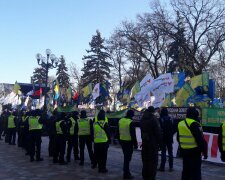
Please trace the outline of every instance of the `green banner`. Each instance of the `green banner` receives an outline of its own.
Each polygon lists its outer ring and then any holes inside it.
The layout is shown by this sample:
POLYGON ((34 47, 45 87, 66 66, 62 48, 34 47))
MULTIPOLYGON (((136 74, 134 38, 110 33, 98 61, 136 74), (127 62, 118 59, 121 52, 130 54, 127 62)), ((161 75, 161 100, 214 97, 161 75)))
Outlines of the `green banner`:
POLYGON ((57 107, 57 111, 60 112, 73 112, 75 110, 74 107, 75 106, 67 106, 63 107, 57 107))
POLYGON ((108 113, 105 115, 109 118, 121 118, 125 117, 127 110, 124 110, 120 111, 108 113))
POLYGON ((202 124, 216 124, 218 125, 224 122, 225 120, 225 109, 221 108, 203 108, 202 111, 202 124))

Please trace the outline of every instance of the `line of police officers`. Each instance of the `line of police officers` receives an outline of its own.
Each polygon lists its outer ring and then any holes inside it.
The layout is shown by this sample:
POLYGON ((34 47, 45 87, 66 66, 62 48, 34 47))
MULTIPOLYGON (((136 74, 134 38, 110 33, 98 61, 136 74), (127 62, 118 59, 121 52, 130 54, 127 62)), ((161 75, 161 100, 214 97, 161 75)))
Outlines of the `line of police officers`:
MULTIPOLYGON (((80 114, 80 119, 77 112, 70 114, 53 112, 52 116, 48 119, 46 114, 39 111, 31 111, 24 114, 19 113, 16 117, 14 113, 6 114, 3 113, 2 117, 8 117, 5 141, 11 145, 15 145, 16 125, 18 126, 18 145, 24 148, 30 157, 30 161, 42 161, 41 152, 41 145, 42 127, 45 125, 49 134, 49 156, 53 156, 53 163, 65 164, 71 160, 71 153, 73 148, 74 158, 76 160, 80 160, 80 166, 84 165, 84 151, 85 145, 87 146, 92 168, 96 168, 98 165, 98 171, 101 173, 105 173, 108 171, 106 167, 107 155, 110 138, 108 120, 103 109, 100 111, 93 121, 87 118, 86 111, 82 110, 80 114), (66 162, 64 158, 66 151, 66 141, 67 143, 67 147, 66 162), (94 143, 94 153, 92 147, 92 143, 94 143)), ((198 111, 194 108, 189 108, 187 111, 187 117, 178 123, 178 141, 180 146, 183 159, 183 166, 182 179, 201 179, 201 161, 202 153, 206 159, 207 157, 207 144, 204 139, 200 124, 198 118, 198 111)), ((130 172, 129 165, 132 156, 133 150, 137 148, 137 143, 135 129, 132 119, 134 115, 134 111, 128 109, 126 116, 119 120, 119 138, 124 156, 123 173, 124 171, 124 179, 132 179, 133 177, 130 172)), ((219 135, 219 147, 224 159, 225 147, 225 122, 221 126, 221 131, 219 135)), ((146 175, 145 179, 156 179, 155 174, 154 177, 146 175)), ((144 121, 151 121, 150 115, 149 117, 144 121)), ((144 162, 152 159, 142 159, 144 162)), ((152 171, 156 171, 155 167, 152 171)))

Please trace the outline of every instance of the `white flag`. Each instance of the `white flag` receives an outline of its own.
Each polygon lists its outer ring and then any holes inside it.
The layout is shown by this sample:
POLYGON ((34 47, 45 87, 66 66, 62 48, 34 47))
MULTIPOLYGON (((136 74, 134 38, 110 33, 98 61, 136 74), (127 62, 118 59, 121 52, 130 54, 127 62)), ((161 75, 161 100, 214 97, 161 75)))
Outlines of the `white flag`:
POLYGON ((94 101, 97 97, 101 96, 100 95, 100 85, 98 82, 94 87, 93 91, 92 92, 92 96, 94 101))

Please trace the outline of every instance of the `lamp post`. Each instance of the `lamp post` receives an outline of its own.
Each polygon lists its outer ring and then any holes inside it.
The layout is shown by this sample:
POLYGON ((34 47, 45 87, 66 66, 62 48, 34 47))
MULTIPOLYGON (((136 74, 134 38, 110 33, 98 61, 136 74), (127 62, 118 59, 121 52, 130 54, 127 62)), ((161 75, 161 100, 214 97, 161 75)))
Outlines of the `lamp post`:
POLYGON ((44 111, 48 110, 47 109, 46 102, 47 91, 48 81, 48 75, 49 69, 52 69, 57 67, 58 63, 58 58, 53 54, 52 54, 50 49, 46 49, 46 54, 47 58, 42 56, 40 53, 36 54, 36 57, 38 65, 40 65, 45 71, 45 87, 44 94, 45 98, 44 103, 44 111), (51 61, 48 60, 50 59, 51 61))

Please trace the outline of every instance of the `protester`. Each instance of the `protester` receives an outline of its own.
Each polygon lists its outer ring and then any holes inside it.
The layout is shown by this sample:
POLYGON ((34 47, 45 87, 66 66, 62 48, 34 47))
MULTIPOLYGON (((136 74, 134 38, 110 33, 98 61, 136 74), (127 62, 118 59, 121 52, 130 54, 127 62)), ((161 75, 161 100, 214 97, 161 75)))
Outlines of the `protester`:
POLYGON ((195 107, 191 107, 187 109, 186 118, 186 119, 179 122, 178 125, 178 130, 177 137, 180 147, 181 153, 183 160, 182 180, 188 180, 192 179, 201 180, 201 168, 202 154, 204 155, 204 159, 208 158, 207 157, 207 144, 204 138, 202 129, 201 125, 199 121, 199 114, 195 107))
POLYGON ((158 161, 158 152, 160 148, 161 144, 161 130, 159 122, 157 118, 154 114, 155 110, 154 111, 154 107, 150 106, 144 113, 142 118, 141 119, 140 123, 142 142, 142 159, 143 165, 142 172, 142 176, 144 180, 155 180, 156 178, 157 169, 158 161))
POLYGON ((123 172, 123 178, 126 179, 133 179, 133 177, 131 174, 129 166, 132 157, 133 151, 133 149, 137 149, 137 141, 136 136, 135 127, 132 121, 132 117, 134 116, 134 111, 132 110, 128 110, 126 116, 123 118, 119 120, 119 138, 123 153, 124 157, 123 172))
POLYGON ((221 154, 221 161, 225 162, 225 120, 220 127, 219 131, 218 140, 218 144, 219 150, 221 154))
POLYGON ((161 162, 159 170, 161 171, 165 171, 166 156, 166 152, 168 151, 169 159, 169 171, 173 171, 173 136, 174 132, 172 119, 168 116, 168 112, 167 108, 162 108, 160 115, 160 124, 162 131, 162 137, 161 162))

